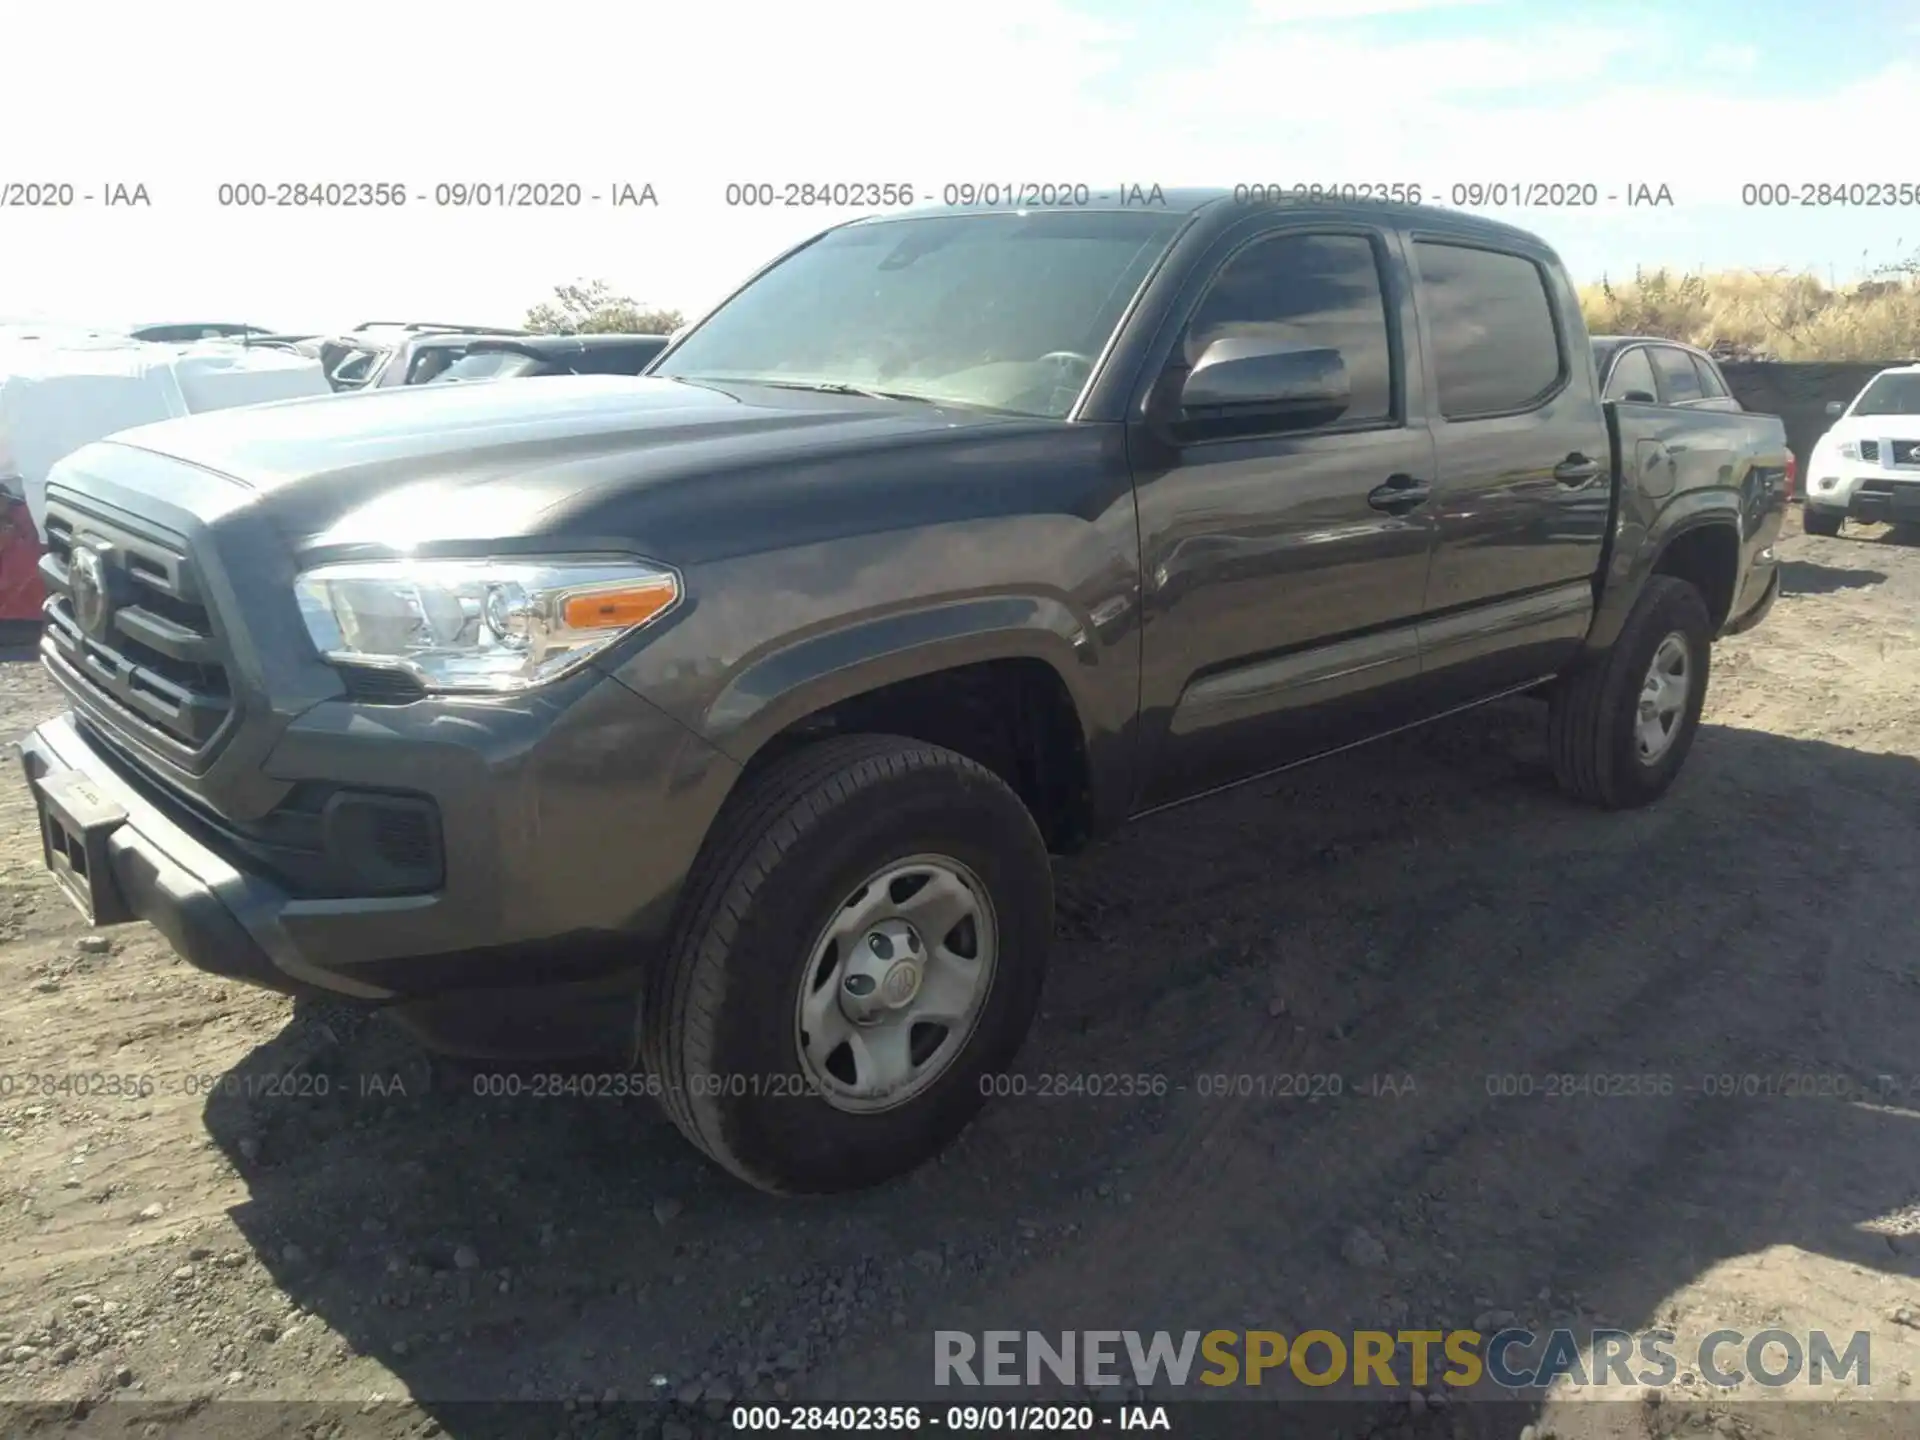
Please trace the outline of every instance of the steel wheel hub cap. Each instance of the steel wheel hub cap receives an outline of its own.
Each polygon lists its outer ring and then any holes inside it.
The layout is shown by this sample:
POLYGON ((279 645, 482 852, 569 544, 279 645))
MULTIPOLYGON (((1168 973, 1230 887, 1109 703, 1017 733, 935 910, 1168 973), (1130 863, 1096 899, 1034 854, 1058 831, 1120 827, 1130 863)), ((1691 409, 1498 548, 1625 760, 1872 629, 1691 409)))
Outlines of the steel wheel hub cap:
POLYGON ((1644 680, 1636 714, 1635 741, 1638 758, 1644 765, 1657 764, 1672 746, 1685 717, 1691 690, 1691 652, 1685 636, 1676 630, 1665 637, 1656 650, 1644 680))
POLYGON ((997 923, 991 900, 979 878, 961 862, 944 856, 924 855, 900 860, 876 872, 843 901, 814 944, 797 998, 794 1035, 802 1070, 828 1103, 843 1111, 868 1112, 891 1108, 914 1098, 946 1071, 972 1034, 990 988, 997 959, 997 923))
POLYGON ((920 991, 924 973, 920 959, 925 951, 918 932, 903 919, 885 920, 855 944, 844 965, 840 988, 840 1006, 849 1021, 863 1026, 880 1022, 888 1011, 897 1011, 911 1004, 920 991))

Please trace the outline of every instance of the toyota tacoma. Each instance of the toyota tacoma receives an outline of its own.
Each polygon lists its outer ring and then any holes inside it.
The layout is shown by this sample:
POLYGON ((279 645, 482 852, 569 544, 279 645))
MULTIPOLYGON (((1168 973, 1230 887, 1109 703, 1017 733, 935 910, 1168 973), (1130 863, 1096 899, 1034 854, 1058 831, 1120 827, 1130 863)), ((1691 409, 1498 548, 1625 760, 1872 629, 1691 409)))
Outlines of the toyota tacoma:
POLYGON ((1430 208, 1176 193, 1164 205, 905 213, 836 225, 778 257, 668 347, 643 377, 559 377, 529 386, 433 385, 182 418, 88 445, 50 478, 44 661, 72 707, 21 742, 53 876, 96 925, 148 920, 195 966, 304 997, 388 1008, 432 1043, 452 1047, 457 1013, 501 1016, 490 1044, 578 1008, 616 1017, 620 1045, 688 1139, 737 1176, 773 1192, 820 1192, 881 1182, 947 1145, 1014 1059, 1036 1010, 1053 923, 1050 852, 1067 852, 1120 822, 1504 695, 1545 696, 1554 771, 1569 794, 1607 809, 1644 805, 1667 791, 1694 741, 1716 637, 1757 624, 1773 601, 1788 459, 1779 421, 1603 394, 1572 284, 1551 248, 1517 228, 1430 208))

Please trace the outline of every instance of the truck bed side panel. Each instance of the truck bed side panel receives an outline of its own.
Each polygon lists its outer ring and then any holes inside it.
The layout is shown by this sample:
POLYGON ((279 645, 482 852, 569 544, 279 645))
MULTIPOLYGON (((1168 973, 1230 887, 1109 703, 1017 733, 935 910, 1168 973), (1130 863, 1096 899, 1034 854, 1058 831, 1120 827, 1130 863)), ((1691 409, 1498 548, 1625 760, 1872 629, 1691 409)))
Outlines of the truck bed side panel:
POLYGON ((1716 621, 1723 625, 1763 599, 1775 576, 1772 555, 1787 501, 1785 432, 1777 416, 1620 402, 1609 404, 1618 441, 1619 495, 1597 616, 1588 640, 1589 649, 1604 649, 1616 637, 1644 582, 1674 539, 1698 526, 1721 526, 1731 551, 1732 590, 1716 599, 1716 621))

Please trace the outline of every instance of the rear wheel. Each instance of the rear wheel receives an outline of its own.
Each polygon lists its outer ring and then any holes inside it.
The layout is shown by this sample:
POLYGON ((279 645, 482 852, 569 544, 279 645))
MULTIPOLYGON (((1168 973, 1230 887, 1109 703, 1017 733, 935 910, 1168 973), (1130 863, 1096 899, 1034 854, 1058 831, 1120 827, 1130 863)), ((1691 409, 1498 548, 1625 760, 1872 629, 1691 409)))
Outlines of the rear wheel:
POLYGON ((1696 587, 1673 576, 1652 576, 1613 645, 1569 677, 1555 690, 1550 703, 1550 742, 1556 778, 1563 790, 1576 798, 1608 808, 1629 808, 1649 803, 1669 789, 1691 748, 1706 694, 1710 667, 1712 626, 1705 603, 1696 587))
POLYGON ((1840 536, 1845 517, 1843 513, 1824 510, 1804 505, 1802 515, 1803 528, 1806 534, 1830 538, 1840 536))
POLYGON ((816 1193, 861 1188, 912 1170, 948 1144, 972 1118, 1022 1043, 1036 1009, 1052 925, 1051 873, 1045 845, 1024 804, 997 776, 952 751, 910 739, 874 736, 829 740, 772 764, 731 801, 693 878, 673 952, 652 977, 640 1011, 640 1049, 674 1121, 695 1145, 749 1184, 778 1193, 816 1193))

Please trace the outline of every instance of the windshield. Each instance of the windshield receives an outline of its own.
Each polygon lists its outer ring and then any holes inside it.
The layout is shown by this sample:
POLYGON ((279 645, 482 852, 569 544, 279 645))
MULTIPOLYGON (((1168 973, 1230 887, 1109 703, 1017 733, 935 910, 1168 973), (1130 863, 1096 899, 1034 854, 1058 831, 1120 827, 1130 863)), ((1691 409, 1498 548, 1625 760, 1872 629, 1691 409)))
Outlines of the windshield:
POLYGON ((1185 220, 1174 212, 1073 212, 944 216, 859 224, 831 231, 762 275, 709 317, 651 372, 654 376, 854 387, 1052 418, 1068 414, 1136 290, 1185 220))
POLYGON ((453 381, 510 378, 527 374, 539 368, 543 363, 534 357, 521 353, 502 351, 468 353, 455 361, 434 378, 434 383, 453 381))
POLYGON ((1862 393, 1852 412, 1853 416, 1907 416, 1920 415, 1920 374, 1902 373, 1878 375, 1862 393))

